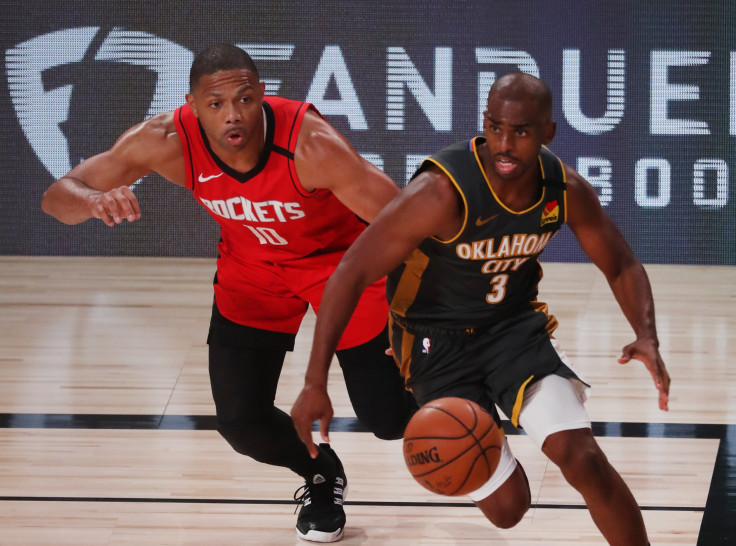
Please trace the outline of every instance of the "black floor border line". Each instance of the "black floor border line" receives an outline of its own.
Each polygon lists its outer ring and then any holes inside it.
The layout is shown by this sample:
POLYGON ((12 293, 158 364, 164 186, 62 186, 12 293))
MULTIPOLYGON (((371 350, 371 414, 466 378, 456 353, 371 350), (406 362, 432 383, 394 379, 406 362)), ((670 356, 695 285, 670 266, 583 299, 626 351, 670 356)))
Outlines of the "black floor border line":
MULTIPOLYGON (((212 415, 148 415, 126 414, 50 414, 28 413, 0 413, 0 428, 83 429, 195 430, 216 430, 216 418, 212 415)), ((593 422, 593 431, 597 437, 683 438, 704 439, 722 439, 726 437, 728 430, 736 425, 671 423, 619 422, 593 422)), ((355 417, 334 417, 329 430, 336 432, 368 432, 355 417)), ((511 425, 509 421, 503 421, 504 429, 507 435, 524 434, 511 425)), ((318 430, 316 422, 313 430, 318 430)))
MULTIPOLYGON (((720 440, 709 491, 699 534, 698 545, 736 544, 736 425, 713 424, 594 422, 592 431, 599 437, 715 439, 720 440)), ((216 430, 216 420, 212 415, 125 415, 0 413, 0 428, 81 429, 197 430, 216 430)), ((367 432, 356 419, 344 417, 332 419, 331 430, 335 432, 367 432)), ((508 435, 523 434, 505 421, 504 428, 508 435)))
MULTIPOLYGON (((214 499, 180 498, 149 498, 105 497, 55 497, 33 496, 0 496, 0 502, 74 502, 113 503, 208 504, 259 505, 296 505, 295 501, 291 500, 267 499, 214 499)), ((473 508, 474 504, 470 502, 429 502, 375 501, 346 501, 344 505, 361 506, 392 507, 445 507, 449 508, 456 507, 473 508)), ((650 511, 703 512, 705 507, 683 506, 642 506, 641 510, 650 511)), ((531 508, 544 509, 587 510, 586 505, 556 504, 542 504, 532 503, 531 508)))

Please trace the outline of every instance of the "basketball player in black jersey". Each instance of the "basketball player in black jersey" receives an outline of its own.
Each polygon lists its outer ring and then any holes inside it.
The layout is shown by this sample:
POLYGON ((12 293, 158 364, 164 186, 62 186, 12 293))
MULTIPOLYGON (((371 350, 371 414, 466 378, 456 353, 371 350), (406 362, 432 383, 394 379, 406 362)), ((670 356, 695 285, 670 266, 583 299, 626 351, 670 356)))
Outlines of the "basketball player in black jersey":
MULTIPOLYGON (((323 437, 327 434, 331 409, 327 389, 327 372, 335 345, 364 286, 389 273, 387 285, 391 312, 391 345, 406 382, 420 404, 448 395, 472 399, 497 416, 496 405, 537 444, 584 499, 596 525, 610 544, 633 546, 648 544, 642 514, 629 488, 608 461, 594 438, 584 404, 587 387, 551 334, 558 323, 536 299, 541 272, 538 257, 553 234, 566 222, 593 263, 603 272, 623 312, 634 330, 635 340, 623 348, 620 364, 636 358, 647 367, 659 392, 659 408, 667 411, 670 379, 659 352, 651 288, 645 270, 611 220, 605 214, 591 185, 543 147, 554 137, 555 125, 551 120, 551 95, 544 82, 525 74, 510 74, 499 79, 490 89, 482 136, 446 149, 425 161, 406 188, 386 207, 347 252, 326 286, 304 387, 291 412, 302 440, 312 449, 311 422, 319 418, 323 437)), ((519 522, 531 504, 527 478, 504 440, 501 460, 490 481, 469 496, 493 524, 507 529, 519 522)))

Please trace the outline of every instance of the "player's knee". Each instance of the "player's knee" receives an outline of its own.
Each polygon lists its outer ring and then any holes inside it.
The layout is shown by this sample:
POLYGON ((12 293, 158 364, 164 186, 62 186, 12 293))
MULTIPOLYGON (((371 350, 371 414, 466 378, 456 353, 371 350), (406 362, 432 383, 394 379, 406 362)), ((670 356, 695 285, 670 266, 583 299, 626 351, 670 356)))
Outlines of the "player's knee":
POLYGON ((218 423, 217 428, 218 433, 222 436, 235 451, 242 454, 248 454, 244 452, 247 443, 247 439, 244 441, 242 430, 230 421, 229 423, 218 423))
POLYGON ((499 528, 508 529, 517 525, 523 518, 531 506, 531 493, 526 475, 521 465, 517 465, 508 479, 496 490, 486 498, 474 502, 481 510, 489 521, 499 528))
POLYGON ((527 500, 525 500, 520 496, 514 503, 510 503, 502 509, 493 514, 493 517, 487 518, 497 527, 503 529, 510 529, 517 525, 523 518, 529 508, 530 504, 527 500))
POLYGON ((509 529, 515 527, 522 519, 527 510, 522 511, 518 511, 515 513, 510 513, 508 516, 494 522, 491 522, 497 527, 503 529, 509 529))
POLYGON ((382 440, 394 440, 401 439, 403 436, 405 424, 394 424, 390 427, 378 427, 372 431, 375 437, 382 440))
POLYGON ((590 432, 582 434, 567 434, 559 433, 551 435, 545 442, 543 450, 550 460, 558 466, 569 483, 577 488, 577 485, 583 486, 588 484, 597 486, 600 480, 605 479, 606 471, 609 466, 608 460, 590 432))
MULTIPOLYGON (((522 489, 515 494, 500 498, 495 499, 492 506, 483 507, 483 501, 476 503, 481 509, 488 520, 498 528, 507 529, 514 527, 521 521, 528 510, 530 506, 530 497, 529 492, 522 489)), ((499 498, 500 495, 493 495, 499 498)))
POLYGON ((409 421, 418 408, 418 405, 411 396, 407 392, 404 397, 393 404, 387 404, 370 408, 366 408, 356 405, 354 408, 358 419, 362 425, 379 439, 386 440, 393 440, 400 439, 404 436, 404 431, 409 421))
POLYGON ((356 411, 356 415, 361 425, 379 439, 386 440, 394 440, 402 438, 408 420, 397 414, 382 414, 374 412, 362 412, 356 411))
POLYGON ((248 456, 258 460, 258 447, 261 440, 258 431, 258 427, 251 423, 243 421, 230 421, 228 422, 218 422, 217 430, 233 449, 240 454, 248 456))

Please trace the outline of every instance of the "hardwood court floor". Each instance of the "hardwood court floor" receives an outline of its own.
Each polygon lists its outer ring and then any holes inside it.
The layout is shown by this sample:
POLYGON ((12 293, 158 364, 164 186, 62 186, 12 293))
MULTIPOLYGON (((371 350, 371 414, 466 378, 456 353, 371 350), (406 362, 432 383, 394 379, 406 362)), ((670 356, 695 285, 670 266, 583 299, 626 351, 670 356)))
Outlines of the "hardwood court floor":
MULTIPOLYGON (((212 428, 214 410, 208 386, 206 338, 214 264, 211 260, 177 259, 0 257, 0 545, 156 545, 305 544, 295 537, 292 495, 300 483, 289 471, 256 463, 234 453, 212 428)), ((594 388, 587 406, 601 444, 642 505, 652 544, 733 544, 736 540, 736 373, 730 365, 736 344, 736 267, 647 266, 654 290, 662 352, 673 380, 669 413, 658 411, 656 392, 642 364, 617 365, 616 356, 633 337, 602 276, 588 264, 546 264, 541 296, 561 322, 556 337, 594 388)), ((524 435, 509 435, 512 450, 528 472, 534 505, 516 529, 495 530, 465 498, 445 498, 428 493, 412 480, 402 462, 400 441, 385 442, 359 431, 336 364, 331 371, 330 387, 336 417, 330 439, 345 464, 349 482, 345 545, 604 544, 578 496, 524 435)), ((310 313, 284 368, 276 403, 287 411, 301 386, 314 323, 310 313)))

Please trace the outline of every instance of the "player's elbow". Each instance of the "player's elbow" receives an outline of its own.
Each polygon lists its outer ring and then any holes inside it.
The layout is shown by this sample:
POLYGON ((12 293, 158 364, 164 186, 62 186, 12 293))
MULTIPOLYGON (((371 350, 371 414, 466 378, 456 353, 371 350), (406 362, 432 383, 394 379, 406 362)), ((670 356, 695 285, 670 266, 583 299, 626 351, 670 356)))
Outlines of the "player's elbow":
POLYGON ((53 193, 49 187, 44 193, 41 200, 41 208, 43 212, 51 216, 56 217, 54 204, 53 193))
POLYGON ((58 194, 53 185, 44 192, 41 201, 41 210, 61 222, 68 225, 74 225, 80 223, 81 220, 68 216, 63 213, 63 207, 60 206, 58 194))

